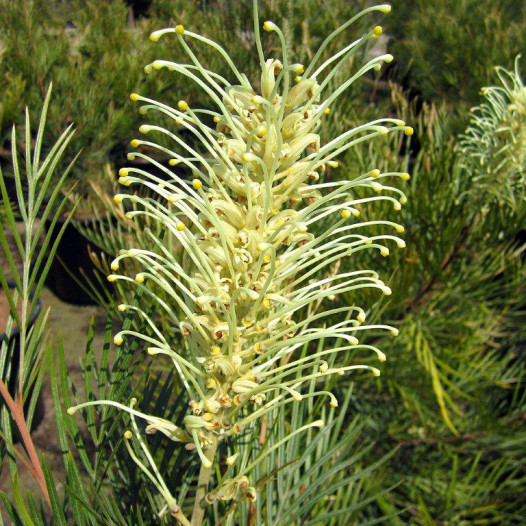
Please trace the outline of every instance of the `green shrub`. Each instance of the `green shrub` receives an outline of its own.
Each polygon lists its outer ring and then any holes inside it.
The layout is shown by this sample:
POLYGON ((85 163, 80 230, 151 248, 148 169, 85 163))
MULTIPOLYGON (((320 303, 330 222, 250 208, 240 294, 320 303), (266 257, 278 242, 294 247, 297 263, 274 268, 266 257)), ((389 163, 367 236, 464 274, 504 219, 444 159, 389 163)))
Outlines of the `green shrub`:
POLYGON ((477 104, 480 87, 490 84, 494 65, 511 67, 516 54, 524 50, 524 40, 525 10, 524 3, 511 0, 496 2, 489 0, 415 0, 411 2, 393 0, 393 17, 388 21, 386 30, 392 37, 392 51, 395 56, 399 75, 407 74, 407 85, 426 101, 446 100, 454 106, 461 102, 463 111, 477 104))
MULTIPOLYGON (((406 226, 406 253, 393 252, 386 263, 392 269, 393 296, 377 311, 400 329, 400 337, 388 344, 391 350, 386 375, 374 385, 355 384, 354 408, 368 421, 370 437, 380 437, 376 454, 400 448, 385 467, 384 475, 391 484, 400 484, 392 494, 376 501, 380 513, 402 512, 396 524, 476 524, 521 524, 526 516, 526 502, 517 496, 517 490, 526 480, 523 462, 525 430, 518 422, 526 407, 523 349, 526 340, 525 323, 523 246, 518 236, 526 223, 525 186, 520 178, 498 185, 481 174, 479 159, 491 142, 471 141, 470 148, 462 149, 452 134, 454 122, 446 106, 423 105, 418 116, 401 92, 394 90, 393 97, 398 114, 414 124, 419 143, 419 154, 406 153, 405 162, 411 177, 408 199, 397 220, 406 226), (508 206, 513 192, 515 206, 508 206)), ((384 151, 407 152, 407 145, 395 136, 383 139, 389 147, 384 150, 377 145, 351 152, 342 162, 342 170, 359 171, 377 166, 387 172, 400 164, 396 156, 374 153, 384 151)), ((512 147, 492 153, 491 164, 507 166, 514 174, 521 169, 512 147)), ((379 204, 376 210, 368 209, 368 220, 386 218, 387 208, 379 204)), ((516 88, 512 73, 501 72, 501 79, 516 88)), ((525 123, 515 113, 517 127, 523 129, 525 123)), ((502 89, 502 85, 487 89, 488 94, 502 89)), ((491 122, 488 106, 483 118, 491 122)), ((362 259, 365 267, 374 263, 362 259)), ((497 105, 494 120, 500 116, 497 105)), ((353 260, 341 264, 354 266, 353 260)), ((373 344, 384 341, 380 336, 373 344)))

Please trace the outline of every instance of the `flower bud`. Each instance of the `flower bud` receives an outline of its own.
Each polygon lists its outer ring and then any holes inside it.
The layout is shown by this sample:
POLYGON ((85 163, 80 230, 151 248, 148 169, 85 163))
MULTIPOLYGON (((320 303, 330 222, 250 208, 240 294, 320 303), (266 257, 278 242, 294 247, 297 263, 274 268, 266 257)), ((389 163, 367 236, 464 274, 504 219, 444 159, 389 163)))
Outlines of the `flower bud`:
POLYGON ((276 24, 270 21, 265 21, 263 25, 263 29, 268 32, 272 31, 276 31, 278 28, 276 24))

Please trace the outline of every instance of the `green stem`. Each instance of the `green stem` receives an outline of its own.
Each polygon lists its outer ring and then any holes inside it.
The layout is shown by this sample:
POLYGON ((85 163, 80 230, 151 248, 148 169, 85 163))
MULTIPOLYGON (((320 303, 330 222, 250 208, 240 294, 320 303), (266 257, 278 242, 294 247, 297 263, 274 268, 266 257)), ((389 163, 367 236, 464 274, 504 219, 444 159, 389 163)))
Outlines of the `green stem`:
MULTIPOLYGON (((191 526, 202 526, 205 510, 204 498, 207 492, 211 474, 212 468, 207 468, 203 465, 201 465, 195 499, 191 522, 191 526)), ((217 440, 216 440, 205 450, 205 455, 212 463, 217 449, 217 440)))
POLYGON ((172 515, 178 522, 180 524, 183 526, 191 526, 190 522, 188 520, 185 516, 180 508, 178 508, 177 511, 172 512, 172 515))

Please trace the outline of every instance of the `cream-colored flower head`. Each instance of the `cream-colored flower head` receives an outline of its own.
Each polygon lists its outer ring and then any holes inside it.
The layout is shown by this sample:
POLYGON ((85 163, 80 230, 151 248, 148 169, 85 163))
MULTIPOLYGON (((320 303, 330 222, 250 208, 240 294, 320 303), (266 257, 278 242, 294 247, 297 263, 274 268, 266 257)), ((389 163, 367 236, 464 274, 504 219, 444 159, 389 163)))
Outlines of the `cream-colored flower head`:
MULTIPOLYGON (((398 210, 406 198, 400 191, 380 183, 391 177, 405 178, 405 172, 382 174, 374 167, 353 181, 323 182, 327 167, 336 168, 340 157, 355 144, 396 131, 413 132, 398 119, 382 118, 349 130, 323 145, 319 133, 323 121, 350 85, 360 77, 393 57, 384 54, 363 65, 354 75, 331 92, 335 76, 347 61, 379 33, 376 27, 322 62, 324 50, 357 19, 373 11, 388 12, 388 5, 367 8, 328 36, 308 66, 291 62, 280 27, 267 20, 262 29, 275 33, 283 51, 278 59, 264 57, 256 7, 255 34, 261 69, 260 84, 252 86, 217 43, 179 26, 154 32, 152 41, 171 36, 187 53, 190 65, 160 59, 147 66, 146 71, 165 68, 198 84, 215 104, 214 110, 197 108, 181 100, 176 109, 136 93, 131 99, 143 103, 143 114, 156 110, 172 118, 175 125, 193 134, 200 146, 192 146, 180 138, 175 131, 151 124, 141 126, 140 131, 149 135, 148 144, 166 153, 193 172, 192 183, 167 169, 165 179, 129 167, 125 172, 125 185, 144 185, 158 193, 158 201, 133 197, 147 216, 156 218, 176 241, 177 250, 169 251, 159 242, 155 250, 138 248, 124 253, 114 262, 130 257, 143 266, 139 279, 112 274, 112 278, 130 281, 158 300, 158 312, 172 320, 180 339, 161 332, 150 319, 153 332, 143 335, 124 330, 117 335, 119 341, 130 336, 148 341, 150 355, 164 354, 171 358, 192 400, 190 412, 184 420, 186 432, 150 421, 148 430, 158 430, 177 440, 188 439, 205 466, 211 464, 205 453, 210 445, 241 431, 277 405, 301 402, 304 382, 360 369, 379 375, 379 370, 368 365, 348 364, 345 352, 360 345, 360 334, 368 328, 393 331, 390 326, 364 326, 365 310, 359 306, 330 307, 330 302, 338 295, 370 287, 388 295, 391 291, 372 269, 338 273, 338 261, 366 249, 388 255, 387 244, 404 245, 395 234, 404 228, 390 221, 376 221, 389 232, 371 237, 366 234, 369 223, 359 220, 360 208, 370 201, 387 200, 398 210), (231 70, 233 83, 206 68, 191 50, 194 40, 207 44, 224 58, 231 70), (341 343, 330 350, 316 351, 316 342, 329 337, 341 343), (173 139, 173 149, 157 146, 153 139, 156 132, 173 139), (371 197, 354 198, 356 187, 371 187, 371 197), (307 344, 313 351, 306 355, 299 353, 307 344)), ((212 499, 229 499, 253 492, 244 478, 250 470, 247 466, 210 493, 212 499)), ((326 396, 332 407, 339 405, 332 392, 320 391, 308 396, 326 396)), ((367 344, 381 361, 385 360, 384 353, 367 344)), ((128 198, 127 194, 118 194, 119 201, 128 198)), ((138 150, 136 156, 150 157, 138 150)))

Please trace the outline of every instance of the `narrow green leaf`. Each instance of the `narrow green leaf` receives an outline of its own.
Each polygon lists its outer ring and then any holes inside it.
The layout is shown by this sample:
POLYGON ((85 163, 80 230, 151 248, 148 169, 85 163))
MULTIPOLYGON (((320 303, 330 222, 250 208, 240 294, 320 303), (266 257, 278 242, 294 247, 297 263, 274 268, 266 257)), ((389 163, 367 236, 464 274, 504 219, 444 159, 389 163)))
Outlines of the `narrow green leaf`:
POLYGON ((9 517, 15 526, 24 526, 15 510, 15 508, 7 496, 4 492, 0 490, 0 498, 9 517))
POLYGON ((12 485, 13 495, 16 511, 22 522, 25 526, 33 526, 34 523, 30 516, 29 510, 27 508, 26 504, 23 499, 20 487, 18 473, 16 473, 12 478, 12 485))
POLYGON ((46 526, 44 521, 43 514, 45 516, 43 511, 42 504, 39 508, 34 498, 31 494, 27 494, 27 499, 29 510, 31 517, 34 522, 36 526, 46 526))
POLYGON ((14 125, 12 131, 11 137, 13 174, 14 174, 15 188, 17 196, 19 211, 25 224, 29 223, 28 222, 28 216, 26 208, 26 202, 23 191, 22 178, 20 172, 18 161, 18 157, 16 135, 16 130, 14 125))
POLYGON ((35 176, 35 183, 38 179, 38 169, 41 149, 45 126, 47 114, 48 109, 52 91, 52 83, 50 83, 44 101, 41 113, 39 125, 36 137, 34 150, 33 165, 32 169, 35 176))
POLYGON ((42 455, 42 467, 50 499, 51 509, 53 516, 54 523, 58 526, 67 526, 67 522, 64 514, 62 505, 56 489, 56 483, 53 478, 50 468, 45 455, 42 455))

